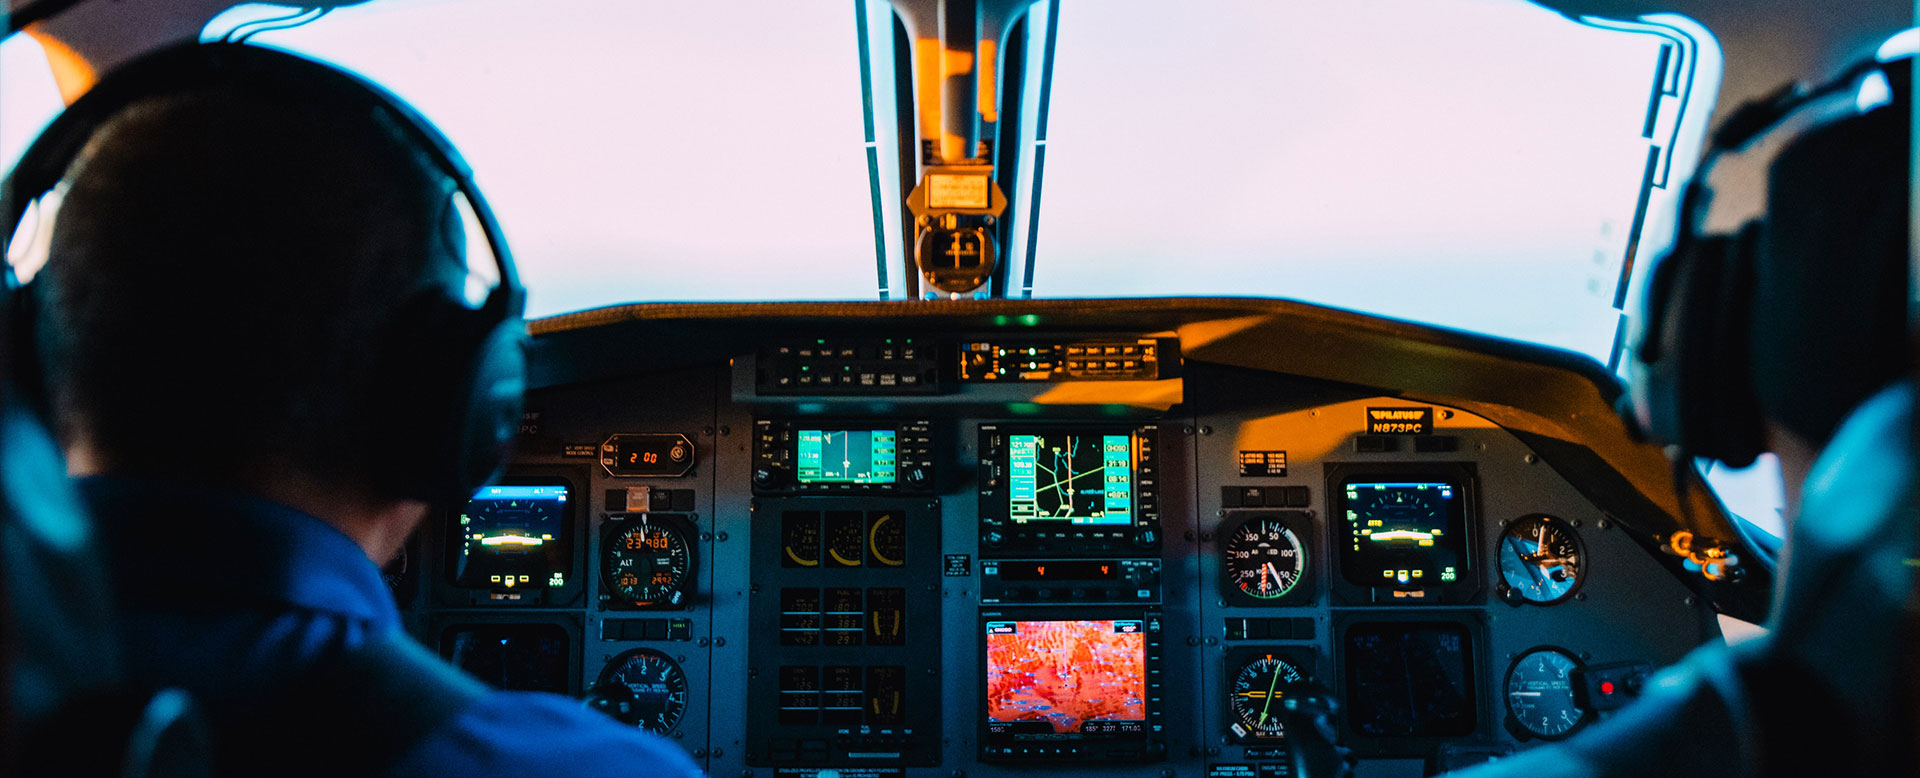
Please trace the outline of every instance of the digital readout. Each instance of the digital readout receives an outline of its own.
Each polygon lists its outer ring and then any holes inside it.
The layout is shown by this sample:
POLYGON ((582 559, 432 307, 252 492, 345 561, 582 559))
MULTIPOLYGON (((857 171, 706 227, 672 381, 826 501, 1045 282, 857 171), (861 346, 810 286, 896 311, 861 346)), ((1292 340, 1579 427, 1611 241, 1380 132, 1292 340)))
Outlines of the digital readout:
POLYGON ((896 430, 836 430, 802 429, 797 431, 797 459, 796 480, 802 484, 893 484, 896 477, 896 430))
POLYGON ((1016 522, 1053 521, 1092 525, 1130 525, 1133 521, 1134 448, 1131 434, 1108 435, 1063 432, 1048 434, 1014 434, 1008 436, 1009 518, 1016 522))
POLYGON ((684 435, 674 434, 647 433, 614 435, 601 445, 601 463, 615 476, 677 477, 686 474, 693 466, 696 455, 693 444, 684 435))
POLYGON ((1062 560, 1028 561, 1004 560, 993 563, 997 566, 999 578, 1004 581, 1087 580, 1116 580, 1119 575, 1119 565, 1111 560, 1062 560))

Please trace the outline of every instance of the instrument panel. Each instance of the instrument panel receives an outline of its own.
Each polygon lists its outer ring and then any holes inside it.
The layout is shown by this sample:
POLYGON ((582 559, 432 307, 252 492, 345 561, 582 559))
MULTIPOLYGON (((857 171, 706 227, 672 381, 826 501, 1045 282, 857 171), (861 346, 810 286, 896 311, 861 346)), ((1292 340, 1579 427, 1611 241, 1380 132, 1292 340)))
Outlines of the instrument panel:
POLYGON ((653 371, 549 380, 529 401, 520 454, 504 479, 417 538, 420 585, 399 588, 411 629, 469 671, 494 684, 577 695, 614 718, 670 737, 714 775, 995 775, 1045 769, 1092 775, 1290 775, 1287 734, 1278 713, 1287 695, 1308 682, 1330 690, 1347 706, 1341 733, 1367 775, 1426 775, 1568 736, 1604 714, 1584 693, 1593 667, 1620 683, 1718 636, 1712 613, 1637 535, 1513 431, 1461 405, 1414 400, 1383 387, 1208 362, 1180 330, 998 332, 849 327, 843 322, 786 342, 689 346, 653 371))

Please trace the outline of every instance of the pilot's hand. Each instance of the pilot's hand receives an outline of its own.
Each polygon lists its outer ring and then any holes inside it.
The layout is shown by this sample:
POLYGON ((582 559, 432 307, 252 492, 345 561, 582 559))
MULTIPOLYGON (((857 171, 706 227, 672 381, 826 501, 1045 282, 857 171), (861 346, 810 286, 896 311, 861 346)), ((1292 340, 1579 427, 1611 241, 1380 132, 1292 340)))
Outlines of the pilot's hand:
POLYGON ((1331 692, 1318 684, 1304 683, 1293 687, 1282 697, 1284 730, 1288 736, 1293 774, 1296 778, 1350 778, 1354 761, 1351 751, 1340 745, 1337 722, 1342 706, 1331 692))

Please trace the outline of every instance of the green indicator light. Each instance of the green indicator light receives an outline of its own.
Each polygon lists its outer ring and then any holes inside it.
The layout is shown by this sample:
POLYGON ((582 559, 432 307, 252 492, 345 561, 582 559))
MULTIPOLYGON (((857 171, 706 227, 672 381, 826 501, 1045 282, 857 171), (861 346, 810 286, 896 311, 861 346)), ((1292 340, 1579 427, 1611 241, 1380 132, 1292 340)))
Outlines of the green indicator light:
POLYGON ((1028 314, 1020 317, 1020 320, 1023 325, 1030 326, 1034 326, 1038 325, 1040 321, 1040 316, 1033 314, 1028 314))

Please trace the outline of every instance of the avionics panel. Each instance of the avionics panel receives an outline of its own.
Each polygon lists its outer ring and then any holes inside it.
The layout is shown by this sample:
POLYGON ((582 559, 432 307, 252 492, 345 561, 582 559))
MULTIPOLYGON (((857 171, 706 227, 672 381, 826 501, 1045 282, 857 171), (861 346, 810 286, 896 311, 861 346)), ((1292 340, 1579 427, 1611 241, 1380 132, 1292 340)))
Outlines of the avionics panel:
POLYGON ((1157 761, 1166 757, 1160 614, 1156 611, 1090 608, 984 611, 981 615, 982 652, 980 724, 981 759, 987 761, 1129 762, 1157 761))
POLYGON ((1096 555, 1125 550, 1158 550, 1160 537, 1156 426, 1126 427, 1105 425, 1051 426, 1006 424, 980 426, 981 477, 980 482, 981 555, 986 556, 1018 556, 1031 554, 1096 555))
POLYGON ((959 345, 958 377, 961 382, 1038 382, 1080 380, 1155 380, 1177 376, 1180 362, 1178 340, 1170 337, 1114 337, 1065 341, 1054 339, 1015 338, 971 341, 959 345))
POLYGON ((941 703, 937 675, 926 670, 938 666, 941 657, 938 516, 924 500, 813 496, 758 499, 753 510, 748 615, 746 698, 752 702, 747 709, 744 744, 747 764, 783 768, 892 768, 937 764, 939 756, 941 703))
POLYGON ((1058 603, 1151 605, 1160 603, 1162 563, 1159 559, 997 559, 981 561, 981 604, 1054 604, 1058 603))
POLYGON ((1348 464, 1328 465, 1328 490, 1334 522, 1332 532, 1340 569, 1333 588, 1349 603, 1427 604, 1468 602, 1479 590, 1475 545, 1472 467, 1461 464, 1348 464))
POLYGON ((902 422, 878 421, 757 420, 752 481, 755 494, 929 494, 934 489, 931 423, 924 421, 902 422))

